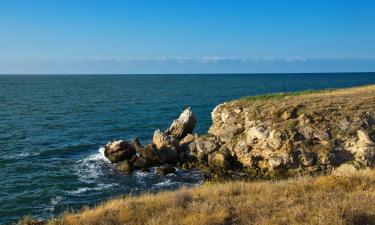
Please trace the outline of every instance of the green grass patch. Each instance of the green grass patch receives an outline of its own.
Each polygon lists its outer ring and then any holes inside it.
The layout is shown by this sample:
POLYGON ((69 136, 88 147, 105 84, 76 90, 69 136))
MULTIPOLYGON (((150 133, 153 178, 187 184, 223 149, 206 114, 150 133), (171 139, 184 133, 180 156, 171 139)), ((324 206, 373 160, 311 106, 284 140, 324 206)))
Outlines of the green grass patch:
POLYGON ((254 101, 257 100, 275 100, 282 99, 286 97, 296 96, 308 94, 318 93, 322 93, 331 91, 333 89, 325 89, 323 90, 308 90, 297 92, 278 93, 267 94, 263 94, 251 96, 246 96, 241 98, 240 100, 254 101))

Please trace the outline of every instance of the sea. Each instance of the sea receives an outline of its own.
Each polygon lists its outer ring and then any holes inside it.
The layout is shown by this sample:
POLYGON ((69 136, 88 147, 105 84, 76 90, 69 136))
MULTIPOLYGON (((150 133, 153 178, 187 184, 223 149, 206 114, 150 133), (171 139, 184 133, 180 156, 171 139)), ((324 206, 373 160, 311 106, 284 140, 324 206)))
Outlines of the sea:
POLYGON ((0 75, 0 224, 11 224, 24 215, 32 215, 39 220, 58 216, 64 211, 77 210, 84 206, 94 206, 105 200, 126 195, 136 195, 143 192, 154 192, 201 184, 203 180, 202 174, 197 171, 178 171, 174 174, 164 176, 153 173, 134 172, 130 175, 118 173, 103 155, 104 146, 109 140, 118 139, 130 140, 136 136, 145 144, 150 143, 154 130, 167 128, 187 105, 195 112, 197 119, 196 133, 205 134, 211 124, 211 111, 218 104, 245 96, 260 94, 349 87, 361 85, 375 84, 375 73, 347 73, 291 74, 283 74, 199 74, 117 75, 0 75))

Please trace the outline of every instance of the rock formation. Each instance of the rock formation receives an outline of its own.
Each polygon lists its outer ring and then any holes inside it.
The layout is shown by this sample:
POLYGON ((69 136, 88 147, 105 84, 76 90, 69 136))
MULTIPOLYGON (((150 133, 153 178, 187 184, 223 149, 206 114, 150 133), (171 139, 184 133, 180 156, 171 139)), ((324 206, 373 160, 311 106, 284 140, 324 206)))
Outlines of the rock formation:
POLYGON ((127 141, 119 140, 117 141, 111 141, 106 144, 104 153, 107 158, 113 163, 129 159, 134 155, 135 155, 136 151, 133 145, 129 144, 127 141))
MULTIPOLYGON (((192 133, 196 123, 196 118, 190 108, 186 108, 165 132, 157 129, 153 135, 152 143, 144 146, 136 138, 131 145, 125 141, 119 141, 111 142, 106 145, 106 156, 114 163, 125 160, 137 169, 167 164, 179 165, 184 169, 196 168, 208 173, 233 174, 233 171, 253 176, 266 175, 293 175, 305 173, 325 172, 344 164, 351 163, 367 167, 375 167, 375 86, 363 87, 305 94, 275 95, 264 99, 254 98, 247 98, 218 105, 212 112, 212 124, 207 135, 200 136, 192 133)), ((157 170, 161 175, 173 171, 164 167, 157 170)), ((123 164, 120 168, 128 167, 123 164)))
POLYGON ((191 134, 193 131, 195 127, 196 121, 195 114, 191 111, 190 107, 187 107, 181 114, 178 119, 174 120, 170 127, 166 130, 166 134, 173 137, 178 140, 182 140, 187 134, 191 134))

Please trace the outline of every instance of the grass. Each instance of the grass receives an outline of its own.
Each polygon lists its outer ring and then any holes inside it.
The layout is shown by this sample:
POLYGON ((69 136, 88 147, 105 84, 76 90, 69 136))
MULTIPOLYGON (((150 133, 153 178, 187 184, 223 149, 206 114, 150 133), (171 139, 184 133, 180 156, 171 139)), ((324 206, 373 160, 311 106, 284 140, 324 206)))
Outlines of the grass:
MULTIPOLYGON (((209 183, 193 188, 184 188, 171 192, 163 192, 156 194, 144 194, 140 196, 129 196, 105 202, 94 208, 85 208, 77 212, 66 212, 59 218, 48 221, 48 225, 109 224, 114 225, 118 224, 153 225, 159 224, 168 225, 193 225, 236 224, 375 224, 375 171, 369 170, 357 171, 345 170, 340 171, 340 175, 333 175, 318 177, 307 177, 276 181, 235 182, 219 183, 209 183)), ((21 222, 27 224, 29 219, 21 222)))
POLYGON ((242 100, 246 100, 250 101, 261 100, 277 100, 282 99, 286 97, 297 96, 308 94, 318 93, 322 93, 331 91, 333 89, 327 89, 323 90, 308 90, 297 92, 278 93, 264 94, 257 95, 251 96, 246 96, 239 99, 242 100))

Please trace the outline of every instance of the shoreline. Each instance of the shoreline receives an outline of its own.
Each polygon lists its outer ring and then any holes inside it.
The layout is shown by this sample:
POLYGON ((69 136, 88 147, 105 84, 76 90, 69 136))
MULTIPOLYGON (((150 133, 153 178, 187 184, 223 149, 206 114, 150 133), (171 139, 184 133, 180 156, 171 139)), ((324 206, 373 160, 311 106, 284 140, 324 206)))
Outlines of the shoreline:
MULTIPOLYGON (((370 153, 375 151, 373 144, 374 132, 374 103, 375 85, 367 85, 358 87, 300 93, 275 94, 243 98, 218 105, 213 112, 213 124, 210 129, 208 135, 183 134, 180 141, 187 137, 188 141, 185 150, 192 154, 195 165, 190 168, 195 168, 212 175, 209 180, 214 181, 238 182, 242 178, 233 176, 238 172, 246 173, 244 177, 248 184, 268 181, 255 181, 261 179, 267 179, 276 180, 276 184, 289 181, 282 178, 293 178, 297 183, 300 176, 319 175, 326 175, 308 179, 330 179, 338 176, 328 175, 332 171, 342 170, 355 173, 359 170, 364 171, 373 167, 373 159, 370 153), (268 158, 265 164, 260 163, 255 168, 251 166, 255 164, 246 164, 251 154, 259 149, 260 153, 269 151, 271 146, 270 135, 273 131, 265 132, 270 127, 291 130, 299 132, 303 135, 311 135, 313 142, 309 141, 308 136, 304 136, 304 139, 295 139, 295 143, 300 144, 307 140, 309 146, 293 144, 296 146, 305 146, 305 159, 297 155, 298 163, 280 160, 275 163, 275 159, 268 158), (340 133, 334 129, 342 127, 337 120, 314 123, 309 122, 313 129, 322 129, 321 124, 327 129, 323 132, 331 132, 327 135, 313 130, 311 134, 296 127, 301 125, 290 121, 306 122, 306 115, 313 115, 322 114, 325 118, 330 116, 329 112, 334 112, 335 118, 346 118, 350 115, 354 118, 360 118, 359 123, 354 119, 351 123, 356 129, 354 133, 349 129, 347 133, 340 133), (339 162, 323 165, 319 161, 322 153, 318 151, 314 157, 311 152, 315 145, 324 146, 330 143, 333 138, 348 141, 344 156, 350 153, 352 158, 342 158, 340 154, 339 162), (272 126, 258 128, 259 123, 250 123, 253 127, 241 129, 240 133, 231 127, 233 122, 237 125, 241 123, 244 111, 251 112, 254 107, 258 110, 257 115, 251 114, 253 118, 273 121, 272 126), (226 153, 222 151, 222 146, 230 147, 233 140, 239 141, 248 140, 242 134, 250 134, 254 137, 254 130, 258 141, 252 144, 252 151, 246 153, 233 149, 226 153), (217 142, 221 143, 212 151, 206 151, 209 145, 217 142), (236 113, 226 117, 236 119, 222 122, 223 115, 236 113), (229 168, 226 159, 236 160, 236 164, 229 164, 229 166, 237 165, 229 168), (340 102, 349 103, 349 107, 343 108, 340 102), (337 107, 337 110, 326 111, 328 107, 337 107), (199 155, 199 145, 205 146, 201 150, 199 155), (277 111, 275 116, 269 110, 277 111), (279 105, 284 107, 277 112, 279 105), (230 171, 229 175, 221 170, 230 171), (264 114, 258 112, 265 109, 264 114), (269 135, 264 139, 264 133, 269 135), (365 114, 369 117, 360 117, 365 114), (365 127, 362 122, 368 123, 365 127), (340 109, 342 114, 337 114, 340 109), (304 106, 300 106, 302 100, 304 106), (231 131, 233 135, 228 137, 231 131), (309 104, 313 102, 318 105, 309 104), (304 109, 301 114, 300 109, 304 109), (203 169, 199 166, 204 165, 203 169), (215 156, 220 153, 219 157, 215 156)), ((167 146, 171 144, 171 139, 164 134, 171 133, 158 131, 160 146, 167 146), (164 141, 169 141, 166 145, 164 141)), ((170 148, 157 148, 152 151, 163 150, 174 155, 170 148)), ((145 146, 140 145, 131 150, 140 151, 144 150, 145 146)), ((85 209, 84 211, 100 210, 102 206, 91 209, 85 209)), ((137 141, 133 142, 126 147, 137 145, 137 141)), ((155 140, 150 147, 155 148, 155 140)), ((183 163, 177 164, 183 169, 183 163)), ((179 190, 167 193, 179 193, 179 190)), ((80 215, 72 213, 74 218, 80 215)), ((58 223, 59 219, 50 221, 58 223)), ((177 118, 177 122, 173 122, 171 127, 179 121, 177 118)), ((142 194, 138 197, 133 199, 142 198, 142 194)), ((180 129, 171 129, 175 130, 184 132, 180 129)), ((157 165, 164 166, 164 162, 157 165)), ((143 155, 138 153, 137 158, 143 155)), ((283 149, 280 144, 278 149, 283 149)), ((327 152, 332 156, 333 152, 327 152)), ((284 149, 281 153, 286 154, 284 149)), ((177 165, 176 161, 171 163, 177 165)), ((337 155, 337 150, 333 151, 337 155)), ((338 160, 334 157, 330 159, 338 160)), ((213 185, 222 185, 218 183, 213 185)), ((48 221, 42 221, 43 224, 48 221)), ((192 115, 189 111, 187 114, 192 115)), ((177 153, 181 153, 180 149, 177 153)))

